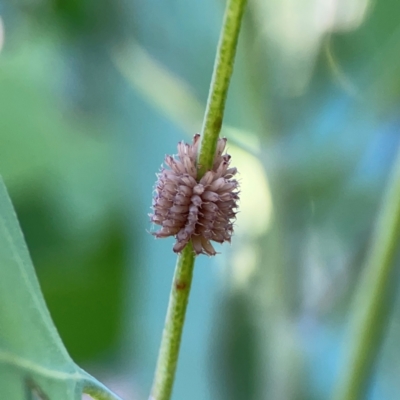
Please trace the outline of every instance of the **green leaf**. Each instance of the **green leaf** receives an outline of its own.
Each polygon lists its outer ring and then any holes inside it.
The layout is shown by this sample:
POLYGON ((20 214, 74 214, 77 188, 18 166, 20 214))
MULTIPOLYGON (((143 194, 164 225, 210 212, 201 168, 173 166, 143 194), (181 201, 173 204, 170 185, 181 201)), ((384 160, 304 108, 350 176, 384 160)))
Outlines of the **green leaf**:
POLYGON ((46 305, 14 210, 3 182, 0 177, 0 341, 0 399, 24 400, 38 399, 45 400, 73 400, 81 399, 82 392, 88 393, 98 399, 119 399, 116 396, 75 364, 68 354, 54 325, 46 305))

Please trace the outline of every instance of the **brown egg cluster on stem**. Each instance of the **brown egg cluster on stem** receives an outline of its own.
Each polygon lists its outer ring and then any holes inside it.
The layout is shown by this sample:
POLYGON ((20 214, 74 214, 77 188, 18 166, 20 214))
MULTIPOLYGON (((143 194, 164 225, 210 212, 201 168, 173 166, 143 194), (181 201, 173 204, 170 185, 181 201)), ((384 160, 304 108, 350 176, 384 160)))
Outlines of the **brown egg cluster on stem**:
POLYGON ((236 168, 229 168, 231 157, 227 154, 223 154, 227 140, 223 138, 218 140, 217 147, 212 170, 206 172, 200 180, 195 179, 197 175, 196 160, 201 135, 195 134, 192 145, 182 142, 178 143, 178 157, 166 156, 165 163, 170 169, 161 168, 156 185, 152 207, 154 212, 149 216, 152 222, 161 226, 160 230, 152 234, 158 238, 175 236, 176 240, 173 250, 177 253, 181 252, 187 243, 192 240, 193 248, 196 254, 216 255, 216 252, 210 241, 222 243, 231 239, 239 195, 238 188, 239 184, 233 177, 237 172, 236 168))

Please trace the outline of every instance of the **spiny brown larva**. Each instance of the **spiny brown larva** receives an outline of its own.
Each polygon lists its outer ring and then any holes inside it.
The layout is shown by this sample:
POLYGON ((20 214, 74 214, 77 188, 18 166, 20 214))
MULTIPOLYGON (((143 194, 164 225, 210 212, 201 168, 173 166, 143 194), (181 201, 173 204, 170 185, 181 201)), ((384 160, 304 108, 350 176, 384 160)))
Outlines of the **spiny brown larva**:
POLYGON ((207 171, 201 179, 197 180, 196 160, 201 135, 195 134, 192 144, 179 142, 177 159, 169 155, 165 159, 165 163, 170 169, 161 168, 155 188, 155 194, 152 205, 153 213, 149 215, 152 222, 162 227, 152 234, 159 239, 174 235, 176 242, 173 249, 176 253, 181 252, 188 242, 192 240, 194 252, 200 254, 215 255, 216 253, 211 241, 222 243, 226 241, 230 242, 233 231, 233 225, 237 211, 239 196, 239 184, 234 178, 237 172, 236 168, 229 168, 231 156, 227 154, 223 154, 228 140, 224 138, 218 140, 217 147, 212 170, 207 171))

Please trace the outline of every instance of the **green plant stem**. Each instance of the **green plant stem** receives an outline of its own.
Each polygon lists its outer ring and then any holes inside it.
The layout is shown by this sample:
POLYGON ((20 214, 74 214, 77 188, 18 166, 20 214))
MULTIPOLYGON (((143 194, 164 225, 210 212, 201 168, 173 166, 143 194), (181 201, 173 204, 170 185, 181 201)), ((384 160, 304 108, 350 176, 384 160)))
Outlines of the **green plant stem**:
MULTIPOLYGON (((109 390, 106 386, 94 379, 91 376, 89 380, 85 380, 84 385, 82 390, 84 394, 87 394, 97 400, 122 400, 121 398, 109 390)), ((86 375, 87 375, 85 371, 81 371, 86 375)))
POLYGON ((358 291, 353 313, 354 317, 351 333, 350 350, 346 366, 340 377, 335 395, 335 400, 357 400, 364 399, 368 384, 390 317, 390 307, 393 302, 394 292, 393 272, 396 266, 395 260, 396 252, 400 238, 400 148, 383 201, 364 271, 364 275, 358 291))
MULTIPOLYGON (((233 67, 240 27, 246 0, 228 0, 226 7, 216 58, 212 80, 203 125, 197 167, 199 180, 206 171, 212 169, 218 138, 222 123, 227 94, 233 67)), ((178 257, 170 296, 168 309, 151 395, 149 400, 169 400, 172 392, 186 310, 189 296, 193 273, 195 257, 191 242, 189 243, 178 257)))
POLYGON ((198 157, 198 177, 201 178, 206 172, 212 168, 217 143, 222 124, 228 89, 232 73, 242 18, 247 0, 228 0, 226 8, 215 61, 213 74, 201 134, 201 145, 198 157))
POLYGON ((192 280, 194 265, 194 254, 191 242, 189 243, 178 257, 175 273, 171 290, 169 303, 156 370, 152 391, 150 399, 159 400, 169 400, 171 395, 178 358, 181 339, 185 316, 192 280))

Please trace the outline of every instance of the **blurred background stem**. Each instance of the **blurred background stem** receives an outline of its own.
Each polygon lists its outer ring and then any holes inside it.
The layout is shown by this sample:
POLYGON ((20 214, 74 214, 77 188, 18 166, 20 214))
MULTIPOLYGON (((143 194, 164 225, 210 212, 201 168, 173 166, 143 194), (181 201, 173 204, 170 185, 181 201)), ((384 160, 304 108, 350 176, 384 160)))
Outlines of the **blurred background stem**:
POLYGON ((398 150, 397 159, 394 165, 386 192, 384 196, 380 213, 364 271, 364 275, 357 294, 354 310, 354 318, 352 328, 349 355, 346 366, 339 380, 335 400, 356 400, 365 398, 365 395, 372 370, 375 364, 377 355, 381 347, 391 314, 390 310, 392 306, 394 285, 393 274, 396 264, 395 259, 397 247, 400 239, 400 150, 398 150))
MULTIPOLYGON (((203 123, 200 148, 198 158, 198 180, 202 177, 206 171, 212 168, 217 143, 222 124, 226 99, 233 68, 240 28, 246 0, 228 0, 226 7, 215 61, 214 68, 205 115, 203 123)), ((168 400, 171 396, 179 352, 180 344, 192 279, 195 257, 190 241, 178 258, 171 290, 168 310, 152 389, 151 400, 168 400)))

